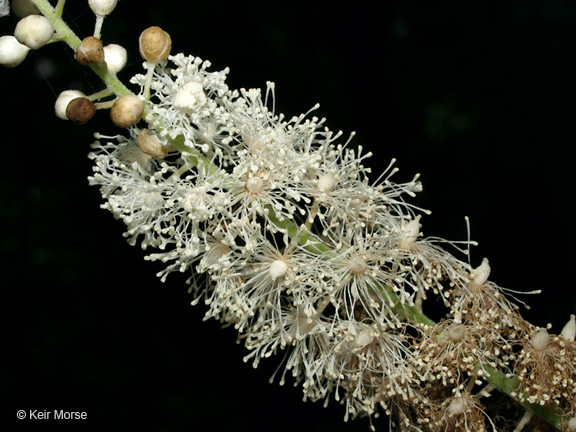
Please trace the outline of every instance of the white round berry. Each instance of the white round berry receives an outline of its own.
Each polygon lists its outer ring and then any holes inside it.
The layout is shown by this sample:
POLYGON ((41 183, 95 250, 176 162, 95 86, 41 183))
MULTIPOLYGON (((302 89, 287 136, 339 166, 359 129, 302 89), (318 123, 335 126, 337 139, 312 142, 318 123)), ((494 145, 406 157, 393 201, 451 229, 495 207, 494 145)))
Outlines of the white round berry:
POLYGON ((29 48, 21 43, 13 36, 0 36, 0 64, 6 67, 14 67, 18 65, 26 58, 29 48))
POLYGON ((30 15, 21 19, 15 28, 14 35, 18 41, 32 49, 39 49, 51 40, 54 34, 54 28, 51 22, 45 17, 41 15, 30 15))
POLYGON ((89 5, 95 15, 102 17, 108 15, 113 11, 117 4, 117 0, 88 0, 89 5))
POLYGON ((104 47, 104 61, 106 62, 109 72, 115 74, 123 69, 127 62, 127 50, 123 47, 117 44, 109 44, 104 47))

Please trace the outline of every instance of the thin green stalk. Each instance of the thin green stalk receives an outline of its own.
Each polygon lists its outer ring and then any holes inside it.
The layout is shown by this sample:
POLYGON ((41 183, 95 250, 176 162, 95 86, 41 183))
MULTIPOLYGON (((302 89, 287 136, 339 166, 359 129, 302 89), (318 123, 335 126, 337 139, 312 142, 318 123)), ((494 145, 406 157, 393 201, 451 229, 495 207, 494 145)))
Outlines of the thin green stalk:
POLYGON ((527 410, 543 420, 547 423, 559 430, 563 430, 565 423, 559 412, 552 407, 546 407, 536 404, 528 402, 526 396, 520 393, 520 385, 517 377, 510 377, 488 365, 480 365, 477 369, 485 371, 484 376, 488 382, 500 391, 506 394, 517 401, 527 410), (511 395, 517 395, 516 397, 511 395))
MULTIPOLYGON (((79 38, 66 23, 61 17, 63 11, 53 8, 47 0, 31 0, 40 11, 53 25, 58 39, 64 42, 75 52, 82 41, 79 38)), ((118 96, 132 93, 117 77, 116 75, 109 72, 105 63, 89 66, 98 76, 111 92, 118 96)), ((57 7, 63 7, 63 2, 59 2, 57 7)))

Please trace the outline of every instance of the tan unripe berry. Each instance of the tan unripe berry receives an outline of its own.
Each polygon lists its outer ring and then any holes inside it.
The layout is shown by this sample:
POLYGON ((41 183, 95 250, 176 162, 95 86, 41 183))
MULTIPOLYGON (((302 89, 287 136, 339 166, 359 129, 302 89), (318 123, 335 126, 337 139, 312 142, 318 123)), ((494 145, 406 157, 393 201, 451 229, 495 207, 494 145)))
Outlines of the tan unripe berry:
POLYGON ((129 94, 121 96, 117 99, 111 109, 110 114, 111 120, 116 126, 126 128, 134 125, 140 121, 144 111, 144 103, 139 97, 133 94, 129 94))
POLYGON ((89 36, 84 39, 78 47, 76 54, 76 59, 80 64, 85 65, 93 65, 102 63, 104 60, 104 52, 103 45, 101 40, 93 36, 89 36))
POLYGON ((79 97, 70 101, 66 109, 66 117, 75 123, 80 124, 84 124, 90 120, 94 116, 96 112, 96 108, 93 102, 88 99, 84 97, 79 97))
POLYGON ((152 26, 142 32, 139 39, 139 47, 140 53, 143 59, 151 63, 158 63, 166 60, 169 56, 172 44, 170 35, 161 28, 157 26, 152 26))
POLYGON ((161 142, 153 132, 148 129, 143 129, 139 134, 137 140, 137 144, 141 151, 146 154, 152 156, 158 156, 163 157, 167 155, 167 148, 161 142))

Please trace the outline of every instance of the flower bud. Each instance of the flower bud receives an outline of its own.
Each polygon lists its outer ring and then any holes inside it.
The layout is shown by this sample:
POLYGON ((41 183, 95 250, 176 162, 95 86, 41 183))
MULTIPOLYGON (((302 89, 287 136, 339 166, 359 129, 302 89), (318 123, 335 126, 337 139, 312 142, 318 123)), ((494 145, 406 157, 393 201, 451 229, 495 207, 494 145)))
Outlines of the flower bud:
POLYGON ((140 121, 144 111, 144 103, 139 97, 133 94, 128 94, 122 96, 117 99, 111 109, 110 114, 111 120, 116 126, 126 128, 134 125, 140 121))
POLYGON ((6 67, 14 67, 20 64, 26 57, 29 51, 29 47, 20 43, 14 36, 0 36, 0 64, 6 67))
POLYGON ((167 150, 166 148, 153 132, 148 129, 143 129, 139 134, 137 140, 137 144, 141 151, 146 154, 152 156, 158 156, 163 157, 167 155, 167 150))
POLYGON ((88 0, 89 5, 95 15, 102 17, 109 15, 113 11, 117 4, 117 0, 88 0))
POLYGON ((66 90, 61 92, 57 99, 55 103, 55 112, 57 117, 64 120, 68 120, 66 113, 68 105, 71 101, 77 98, 85 97, 85 94, 80 91, 76 90, 66 90))
POLYGON ((54 28, 51 22, 45 17, 41 15, 29 15, 19 21, 14 31, 14 35, 18 41, 32 49, 39 49, 51 40, 54 34, 54 28))
POLYGON ((172 44, 170 35, 161 28, 157 26, 152 26, 142 32, 139 39, 139 47, 140 53, 143 59, 151 63, 158 63, 166 60, 169 56, 172 44))
POLYGON ((107 65, 108 71, 115 74, 123 69, 127 62, 127 50, 123 47, 117 44, 109 44, 103 48, 104 56, 104 60, 107 65))
POLYGON ((80 44, 76 52, 76 59, 80 64, 85 65, 93 65, 102 63, 104 60, 104 52, 103 45, 101 40, 93 36, 89 36, 84 39, 80 44))
POLYGON ((12 12, 19 18, 23 18, 29 15, 40 14, 40 12, 37 7, 33 4, 31 0, 13 0, 11 3, 12 12))
POLYGON ((95 105, 86 97, 79 97, 71 100, 68 104, 66 108, 66 117, 75 123, 80 124, 84 124, 87 122, 95 115, 96 109, 95 105))

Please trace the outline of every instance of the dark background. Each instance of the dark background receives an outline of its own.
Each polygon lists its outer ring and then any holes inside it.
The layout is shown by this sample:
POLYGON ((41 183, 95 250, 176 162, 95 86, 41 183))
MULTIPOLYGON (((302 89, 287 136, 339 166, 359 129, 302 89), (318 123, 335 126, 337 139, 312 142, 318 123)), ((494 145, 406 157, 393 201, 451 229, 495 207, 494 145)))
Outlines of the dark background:
MULTIPOLYGON (((489 257, 493 280, 502 286, 522 291, 542 289, 542 295, 522 297, 534 307, 525 314, 536 325, 551 323, 556 333, 575 311, 573 199, 576 182, 573 168, 575 51, 574 47, 575 5, 571 0, 427 1, 347 2, 345 6, 277 1, 265 6, 246 2, 122 1, 103 27, 104 43, 121 42, 130 52, 130 66, 120 75, 126 79, 140 70, 136 38, 145 27, 158 24, 171 33, 175 49, 213 61, 214 70, 229 66, 231 87, 264 87, 266 80, 275 81, 277 110, 294 116, 318 103, 330 129, 358 132, 354 142, 371 150, 375 175, 395 156, 401 169, 395 180, 406 181, 419 171, 426 189, 413 202, 434 212, 422 219, 424 234, 459 240, 467 238, 464 216, 470 216, 472 238, 480 242, 470 257, 474 266, 489 257)), ((227 430, 242 431, 366 431, 367 419, 343 423, 343 407, 301 402, 300 389, 267 383, 279 360, 271 359, 256 371, 241 361, 246 351, 235 343, 235 333, 212 321, 202 322, 203 306, 191 307, 183 278, 172 277, 164 285, 154 277, 159 267, 143 260, 143 252, 126 244, 122 225, 101 209, 99 192, 86 184, 91 165, 86 157, 94 130, 116 133, 102 112, 86 127, 59 120, 53 114, 53 103, 58 92, 73 87, 89 93, 101 88, 90 72, 76 65, 70 52, 57 43, 30 54, 21 67, 0 70, 2 105, 0 145, 0 299, 3 320, 0 365, 1 424, 9 424, 9 430, 44 430, 56 426, 70 430, 107 430, 111 427, 165 431, 227 430), (89 421, 67 423, 15 421, 17 409, 87 411, 89 421)), ((65 14, 81 38, 91 33, 94 19, 85 1, 69 1, 65 14)), ((0 19, 0 34, 11 34, 16 23, 14 16, 0 19)))

